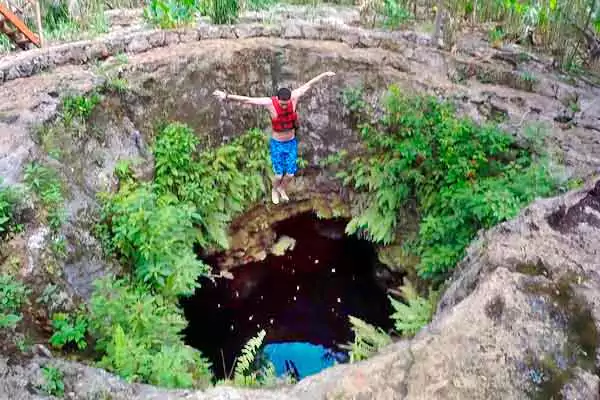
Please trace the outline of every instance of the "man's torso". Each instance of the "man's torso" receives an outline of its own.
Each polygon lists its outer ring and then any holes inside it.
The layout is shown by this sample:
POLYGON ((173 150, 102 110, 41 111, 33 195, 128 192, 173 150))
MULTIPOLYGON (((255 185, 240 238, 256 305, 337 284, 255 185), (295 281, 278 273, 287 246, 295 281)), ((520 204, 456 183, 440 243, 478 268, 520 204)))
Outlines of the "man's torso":
MULTIPOLYGON (((271 130, 271 135, 274 140, 281 142, 285 142, 294 139, 295 135, 295 129, 285 130, 287 131, 278 132, 272 129, 271 130)), ((268 110, 271 118, 272 119, 277 117, 277 113, 275 108, 272 104, 268 106, 268 110)), ((295 102, 292 102, 292 107, 295 107, 295 102)))

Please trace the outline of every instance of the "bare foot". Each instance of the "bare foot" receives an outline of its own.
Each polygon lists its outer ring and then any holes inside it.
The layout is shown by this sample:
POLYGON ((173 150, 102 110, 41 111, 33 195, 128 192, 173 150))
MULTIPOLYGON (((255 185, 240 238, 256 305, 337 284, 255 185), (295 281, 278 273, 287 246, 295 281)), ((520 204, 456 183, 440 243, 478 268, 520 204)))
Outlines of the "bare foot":
POLYGON ((283 189, 279 188, 277 190, 281 198, 284 202, 288 202, 290 200, 287 194, 283 189))
POLYGON ((277 205, 278 203, 279 205, 279 194, 277 190, 273 189, 271 195, 272 202, 277 205))

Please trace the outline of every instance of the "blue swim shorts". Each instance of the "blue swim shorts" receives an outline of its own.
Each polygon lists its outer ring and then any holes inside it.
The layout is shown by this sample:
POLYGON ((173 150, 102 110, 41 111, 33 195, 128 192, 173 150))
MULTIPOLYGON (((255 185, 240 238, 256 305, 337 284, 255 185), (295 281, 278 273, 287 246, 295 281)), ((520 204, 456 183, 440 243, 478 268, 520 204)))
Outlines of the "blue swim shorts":
POLYGON ((283 142, 277 141, 272 138, 270 140, 270 152, 273 171, 277 175, 282 175, 286 174, 293 175, 297 172, 297 141, 296 137, 291 140, 283 142))

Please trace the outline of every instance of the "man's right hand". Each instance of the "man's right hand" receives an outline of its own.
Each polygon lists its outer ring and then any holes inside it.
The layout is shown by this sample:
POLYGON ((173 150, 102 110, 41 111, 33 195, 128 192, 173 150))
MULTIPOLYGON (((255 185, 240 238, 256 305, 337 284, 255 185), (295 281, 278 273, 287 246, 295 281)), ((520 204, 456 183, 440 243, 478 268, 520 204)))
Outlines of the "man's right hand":
POLYGON ((223 91, 219 90, 215 90, 212 94, 220 100, 225 100, 226 98, 226 93, 223 91))

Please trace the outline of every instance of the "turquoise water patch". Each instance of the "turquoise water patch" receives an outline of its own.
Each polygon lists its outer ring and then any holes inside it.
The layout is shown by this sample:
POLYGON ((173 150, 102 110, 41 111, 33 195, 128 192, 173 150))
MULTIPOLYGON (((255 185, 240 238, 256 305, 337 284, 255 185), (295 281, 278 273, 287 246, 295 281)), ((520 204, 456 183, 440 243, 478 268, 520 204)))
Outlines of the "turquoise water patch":
POLYGON ((338 363, 346 361, 347 357, 344 353, 331 350, 319 345, 303 342, 286 342, 284 343, 271 343, 266 345, 263 351, 270 361, 274 364, 277 376, 282 376, 291 373, 297 373, 299 379, 315 374, 338 363))

